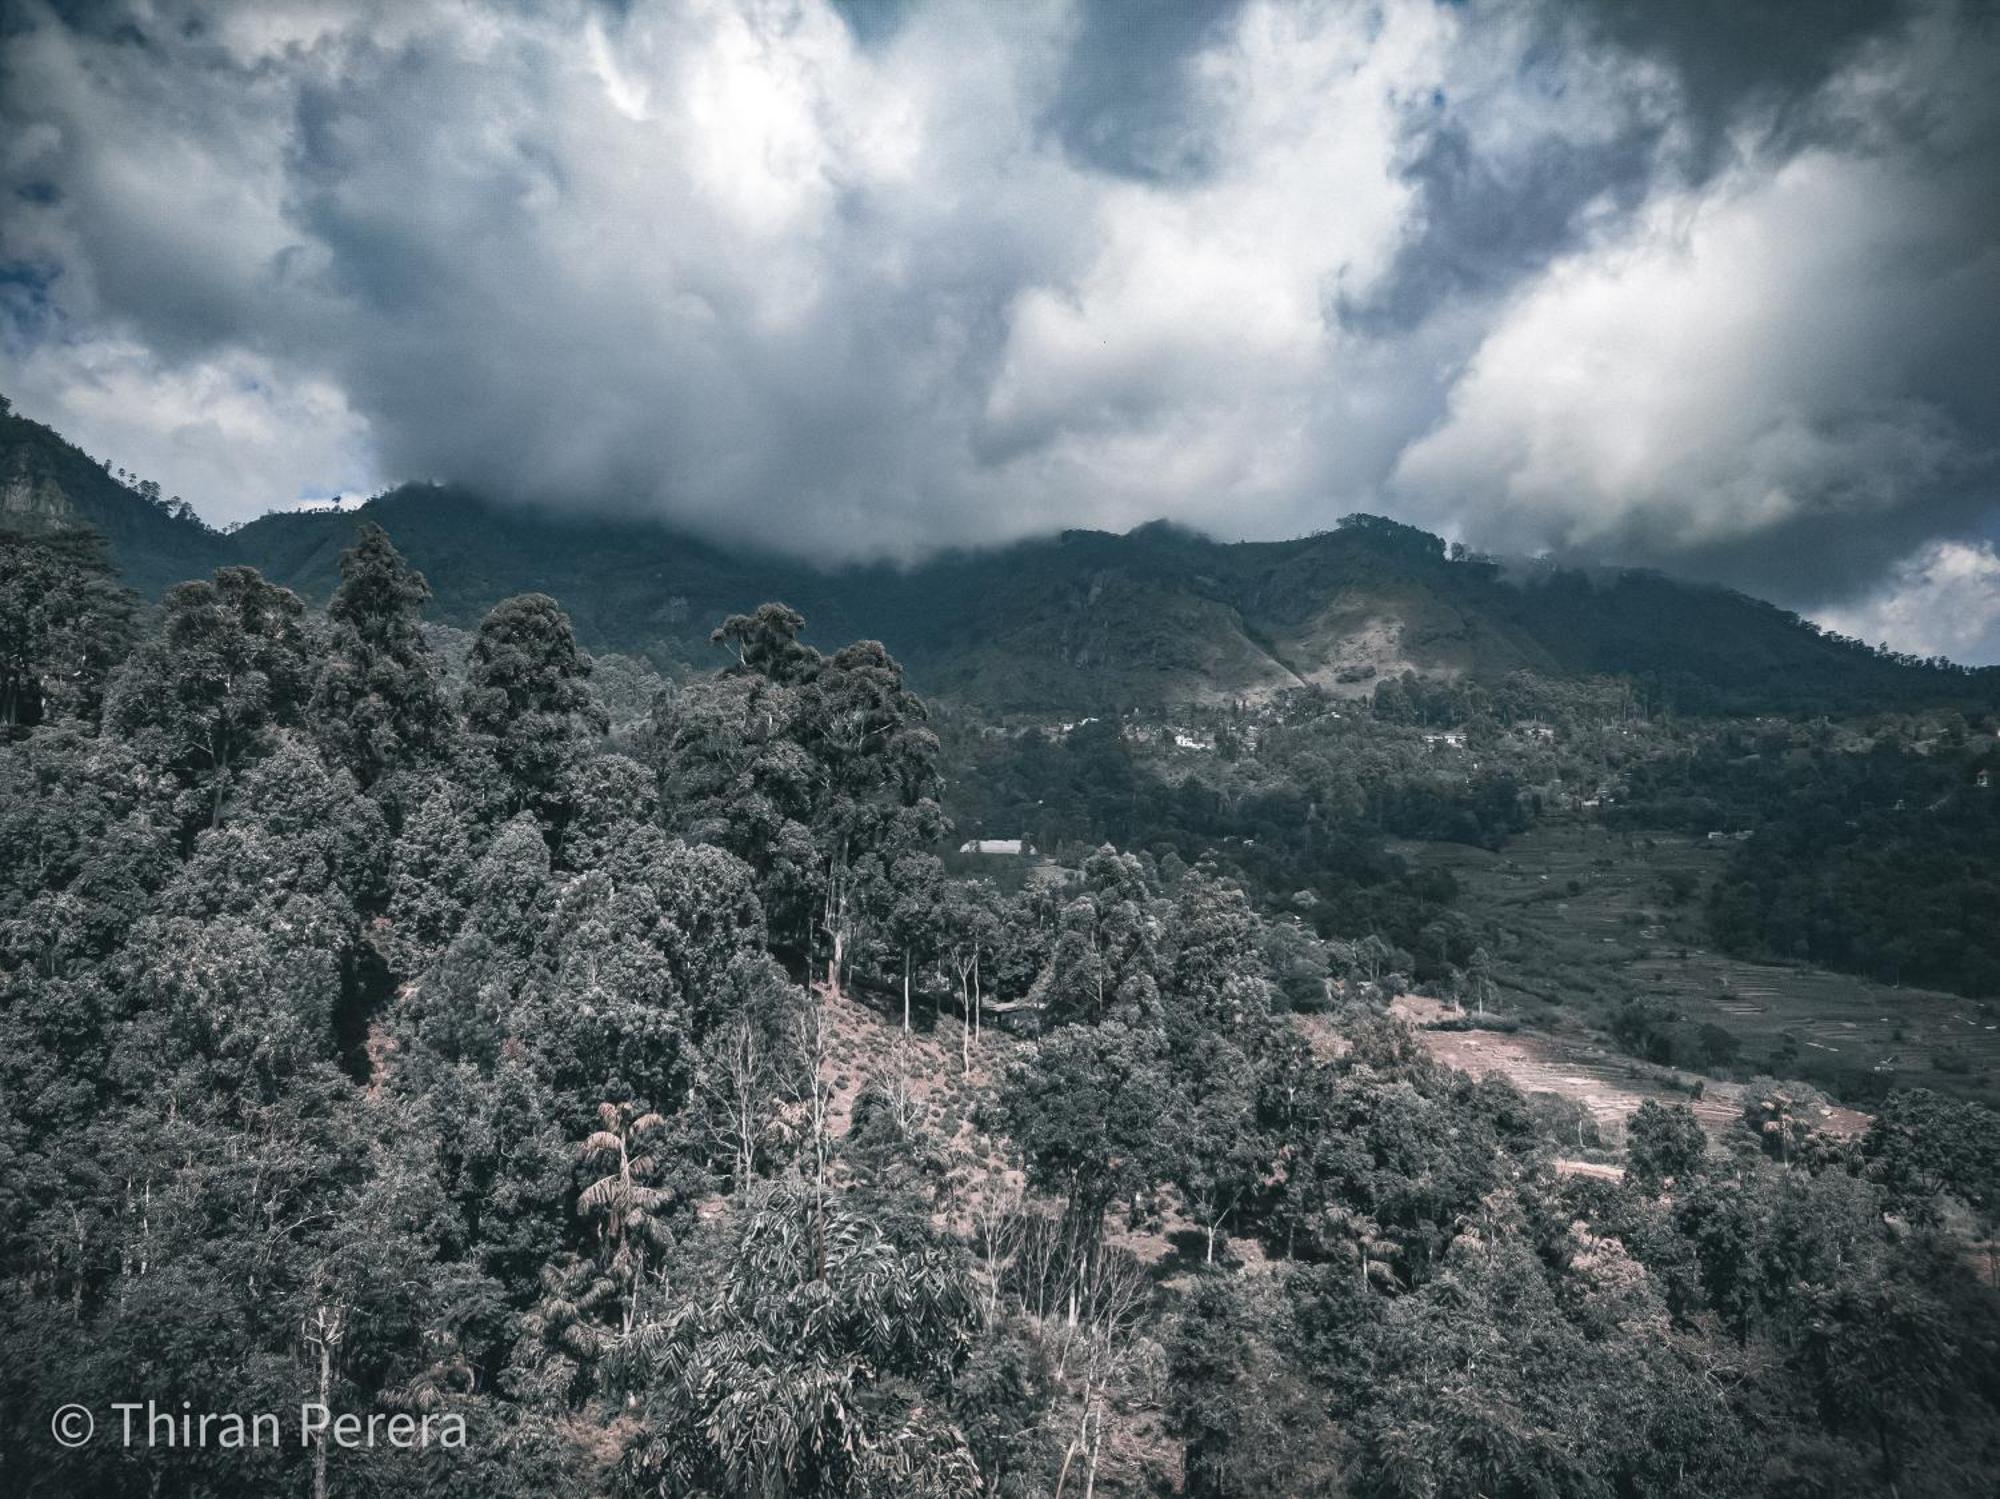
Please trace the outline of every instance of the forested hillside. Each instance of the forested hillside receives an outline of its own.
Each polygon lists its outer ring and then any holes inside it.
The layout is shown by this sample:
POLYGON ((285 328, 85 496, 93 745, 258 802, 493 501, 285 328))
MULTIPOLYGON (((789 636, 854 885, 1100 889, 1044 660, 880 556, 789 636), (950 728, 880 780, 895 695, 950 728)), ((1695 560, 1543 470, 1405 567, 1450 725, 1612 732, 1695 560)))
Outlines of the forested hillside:
POLYGON ((1396 522, 1363 515, 1296 542, 1223 544, 1158 522, 1121 536, 1083 530, 979 552, 945 552, 911 566, 813 567, 785 554, 724 548, 651 522, 501 505, 454 486, 404 486, 351 511, 273 513, 222 536, 133 476, 124 483, 44 427, 0 412, 0 523, 22 530, 85 523, 105 534, 124 576, 149 597, 192 573, 243 564, 318 603, 337 585, 339 558, 365 524, 381 525, 432 581, 439 619, 469 629, 501 598, 529 589, 564 599, 588 645, 643 655, 665 670, 702 663, 713 621, 782 597, 806 614, 820 643, 881 639, 924 690, 996 711, 1096 713, 1272 695, 1310 685, 1361 698, 1402 672, 1494 682, 1511 672, 1634 678, 1650 706, 1698 713, 1857 712, 1955 704, 1977 711, 2000 700, 1997 674, 1883 654, 1740 594, 1632 571, 1503 565, 1396 522))
POLYGON ((657 683, 649 712, 614 728, 568 614, 546 593, 501 598, 449 656, 425 627, 426 578, 372 527, 343 554, 325 612, 250 568, 230 565, 138 612, 88 544, 8 538, 0 610, 9 706, 0 798, 0 1473, 23 1495, 584 1494, 745 1499, 1403 1496, 1987 1494, 2000 1463, 2000 1307, 1989 1266, 2000 1166, 1992 1112, 1918 1087, 1892 1092, 1858 1140, 1819 1133, 1806 1110, 1755 1113, 1710 1139, 1687 1108, 1650 1103, 1629 1121, 1622 1164, 1574 1161, 1584 1121, 1552 1100, 1440 1066, 1385 1009, 1425 968, 1435 993, 1488 980, 1479 916, 1385 851, 1388 834, 1504 844, 1526 817, 1653 763, 1629 685, 1507 682, 1491 693, 1398 677, 1366 706, 1315 687, 1270 716, 1034 732, 932 711, 882 644, 807 645, 800 613, 773 603, 718 620, 709 670, 657 683), (50 1439, 51 1411, 154 1399, 163 1409, 293 1413, 306 1401, 429 1434, 402 1444, 63 1448, 50 1439), (985 833, 1039 815, 1055 861, 959 856, 952 812, 985 833), (1505 786, 1468 766, 1503 749, 1518 775, 1505 786))
POLYGON ((227 559, 227 539, 203 524, 180 496, 162 496, 159 483, 120 471, 81 452, 51 429, 14 413, 7 398, 0 394, 0 530, 39 535, 85 528, 102 536, 123 579, 147 596, 154 596, 190 576, 202 575, 227 559))
POLYGON ((458 491, 400 490, 351 515, 269 516, 234 537, 240 557, 316 597, 331 585, 333 559, 368 519, 409 540, 413 561, 440 576, 446 617, 468 625, 499 595, 528 585, 582 600, 581 627, 593 642, 671 662, 699 659, 707 621, 776 595, 796 602, 826 639, 881 638, 927 688, 998 711, 1066 708, 1080 712, 1267 695, 1312 684, 1366 697, 1377 680, 1406 671, 1492 680, 1523 668, 1556 674, 1633 676, 1656 704, 1694 712, 1853 711, 1944 703, 1991 704, 2000 693, 1993 674, 1879 654, 1742 595, 1643 573, 1504 568, 1414 529, 1374 517, 1352 516, 1336 530, 1294 542, 1223 544, 1158 523, 1122 536, 1080 531, 985 552, 945 554, 910 568, 813 568, 773 555, 737 554, 639 522, 612 524, 501 510, 458 491))
POLYGON ((1723 826, 1751 832, 1709 895, 1711 930, 1731 950, 1863 972, 1886 981, 1935 985, 1970 995, 2000 995, 2000 804, 1992 783, 2000 772, 2000 738, 1949 718, 1933 738, 1916 740, 1888 731, 1857 744, 1823 724, 1804 750, 1779 730, 1726 733, 1679 761, 1652 764, 1633 778, 1632 799, 1616 815, 1628 825, 1702 830, 1723 826))

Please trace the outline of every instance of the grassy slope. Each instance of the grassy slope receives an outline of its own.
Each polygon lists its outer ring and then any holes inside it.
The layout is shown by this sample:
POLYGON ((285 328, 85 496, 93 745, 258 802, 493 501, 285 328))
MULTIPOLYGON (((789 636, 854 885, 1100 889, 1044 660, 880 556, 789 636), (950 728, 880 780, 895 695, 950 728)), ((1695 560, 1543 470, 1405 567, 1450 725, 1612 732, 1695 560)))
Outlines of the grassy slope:
POLYGON ((1843 1072, 1865 1072, 1900 1085, 1930 1087, 2000 1105, 2000 1007, 1933 991, 1896 987, 1804 966, 1756 963, 1730 958, 1705 946, 1698 896, 1677 909, 1666 900, 1665 878, 1684 869, 1706 884, 1727 856, 1702 840, 1664 832, 1625 837, 1584 822, 1548 822, 1515 839, 1499 854, 1448 843, 1398 843, 1395 850, 1417 865, 1448 868, 1464 887, 1459 907, 1476 920, 1491 920, 1512 936, 1497 954, 1506 1008, 1537 1028, 1576 1036, 1600 1033, 1625 998, 1659 999, 1698 1022, 1715 1022, 1740 1039, 1744 1067, 1761 1071, 1789 1033, 1798 1043, 1798 1061, 1777 1067, 1778 1073, 1830 1081, 1843 1072))

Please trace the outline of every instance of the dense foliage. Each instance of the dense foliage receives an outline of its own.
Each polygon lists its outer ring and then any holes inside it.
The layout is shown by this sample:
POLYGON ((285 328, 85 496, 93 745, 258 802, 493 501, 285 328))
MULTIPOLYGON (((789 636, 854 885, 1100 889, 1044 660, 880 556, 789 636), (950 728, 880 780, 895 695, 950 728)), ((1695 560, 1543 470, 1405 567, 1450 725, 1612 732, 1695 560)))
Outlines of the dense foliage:
POLYGON ((1950 715, 1934 734, 1918 738, 1888 726, 1858 744, 1823 722, 1801 743, 1785 724, 1723 732, 1686 757, 1651 763, 1632 776, 1631 798, 1617 816, 1630 825, 1749 833, 1708 896, 1710 923, 1718 943, 1747 955, 1795 960, 1978 996, 2000 995, 2000 793, 2000 741, 1950 715))
POLYGON ((611 1494, 681 1499, 1357 1495, 1987 1494, 2000 1449, 2000 1303, 1964 1254, 1963 1224, 1995 1212, 1994 1118, 1974 1104, 1903 1094, 1858 1146, 1742 1131, 1715 1147, 1683 1110, 1644 1115, 1624 1182, 1564 1174, 1541 1110, 1504 1084, 1440 1067, 1381 1009, 1412 968, 1486 982, 1477 926, 1382 848, 1387 834, 1499 841, 1575 774, 1609 774, 1612 738, 1556 753, 1524 725, 1567 711, 1528 687, 1435 702, 1413 678, 1375 715, 1308 697, 1284 719, 1174 775, 1105 732, 1016 738, 934 718, 879 643, 813 649, 794 610, 771 604, 720 625, 725 670, 657 688, 644 721, 614 727, 565 612, 543 594, 504 600, 451 658, 421 626, 428 587, 380 533, 363 534, 324 616, 246 567, 177 587, 137 633, 87 548, 6 541, 9 717, 0 774, 0 1474, 22 1495, 611 1494), (165 1411, 286 1412, 287 1440, 251 1448, 55 1443, 51 1412, 150 1400, 165 1411), (1028 818, 1072 856, 1003 883, 948 874, 948 801, 985 823, 1028 818), (419 1447, 300 1444, 301 1403, 459 1431, 419 1447), (1519 744, 1505 773, 1449 771, 1425 724, 1470 718, 1475 745, 1519 744), (55 579, 30 619, 13 574, 55 579))

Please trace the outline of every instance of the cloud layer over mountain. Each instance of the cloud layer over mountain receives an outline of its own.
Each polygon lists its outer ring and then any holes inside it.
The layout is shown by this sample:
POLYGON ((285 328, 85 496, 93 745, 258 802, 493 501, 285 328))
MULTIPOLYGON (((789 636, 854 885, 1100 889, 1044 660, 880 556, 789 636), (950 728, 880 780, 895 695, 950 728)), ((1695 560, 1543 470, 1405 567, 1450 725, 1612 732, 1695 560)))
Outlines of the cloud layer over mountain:
POLYGON ((23 409, 228 521, 309 495, 443 476, 526 502, 663 514, 707 532, 829 558, 917 552, 1076 525, 1123 527, 1161 514, 1227 536, 1289 536, 1371 508, 1498 549, 1572 551, 1724 579, 1915 647, 2000 658, 2000 584, 1992 569, 2000 415, 2000 33, 1978 3, 1435 4, 977 3, 793 0, 413 6, 395 2, 26 4, 0 20, 0 385, 23 409))

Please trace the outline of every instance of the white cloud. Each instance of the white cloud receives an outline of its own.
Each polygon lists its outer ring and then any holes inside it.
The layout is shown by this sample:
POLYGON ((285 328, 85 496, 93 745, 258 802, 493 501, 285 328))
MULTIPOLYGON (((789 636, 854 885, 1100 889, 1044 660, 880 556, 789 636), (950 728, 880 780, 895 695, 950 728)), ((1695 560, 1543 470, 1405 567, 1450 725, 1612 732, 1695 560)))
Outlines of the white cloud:
POLYGON ((1819 622, 1846 635, 1920 656, 1942 655, 1957 661, 2000 662, 2000 552, 1992 542, 1945 541, 1932 544, 1897 565, 1888 583, 1870 596, 1846 608, 1821 611, 1819 622))
POLYGON ((164 363, 136 342, 103 339, 39 346, 7 370, 8 389, 25 415, 61 411, 60 431, 93 456, 161 483, 164 494, 202 498, 209 517, 235 521, 333 495, 368 494, 380 487, 366 424, 348 407, 340 389, 324 381, 281 376, 267 360, 237 350, 194 362, 164 363))
POLYGON ((1445 19, 1429 7, 1401 7, 1374 30, 1346 16, 1331 22, 1293 8, 1259 8, 1246 17, 1234 47, 1211 62, 1204 83, 1230 101, 1214 175, 1191 186, 1127 181, 1100 186, 1090 201, 1086 258, 1068 274, 1027 284, 1013 297, 998 371, 986 395, 978 439, 1005 459, 1000 476, 1036 498, 1052 524, 1083 494, 1097 520, 1125 525, 1163 513, 1228 528, 1290 503, 1318 466, 1319 423, 1336 419, 1352 356, 1331 317, 1338 289, 1366 285, 1381 273, 1399 242, 1410 193, 1395 169, 1399 97, 1437 86, 1445 19))
POLYGON ((1506 310, 1454 386, 1446 421, 1403 453, 1395 477, 1406 495, 1476 532, 1548 544, 1615 548, 1636 543, 1655 553, 1744 539, 1826 513, 1888 511, 1913 501, 1973 459, 1942 412, 1908 396, 1898 354, 1915 330, 1949 321, 1965 287, 1938 267, 1936 190, 1883 162, 1814 151, 1772 169, 1750 164, 1716 187, 1662 197, 1628 230, 1561 262, 1506 310))
POLYGON ((73 29, 30 1, 0 53, 0 385, 28 411, 225 519, 379 477, 452 477, 521 501, 662 513, 699 529, 825 557, 918 551, 1071 525, 1122 526, 1163 514, 1237 536, 1296 535, 1351 509, 1384 509, 1490 546, 1593 545, 1631 559, 1696 566, 1815 604, 1932 536, 1971 531, 1982 371, 2000 322, 2000 248, 1978 184, 1997 52, 1946 18, 1859 55, 1824 93, 1809 150, 1746 134, 1728 172, 1690 177, 1688 103, 1667 63, 1549 30, 1527 3, 1312 5, 1247 0, 1136 79, 1090 14, 1067 0, 911 5, 893 31, 863 46, 828 0, 414 6, 358 0, 128 0, 140 47, 109 23, 73 29), (1784 565, 1806 523, 1846 528, 1821 585, 1784 565), (1146 138, 1122 152, 1101 138, 1141 114, 1146 138), (1137 87, 1101 109, 1065 90, 1137 87), (1393 306, 1375 325, 1347 308, 1393 306), (1114 49, 1079 71, 1080 47, 1114 49))

